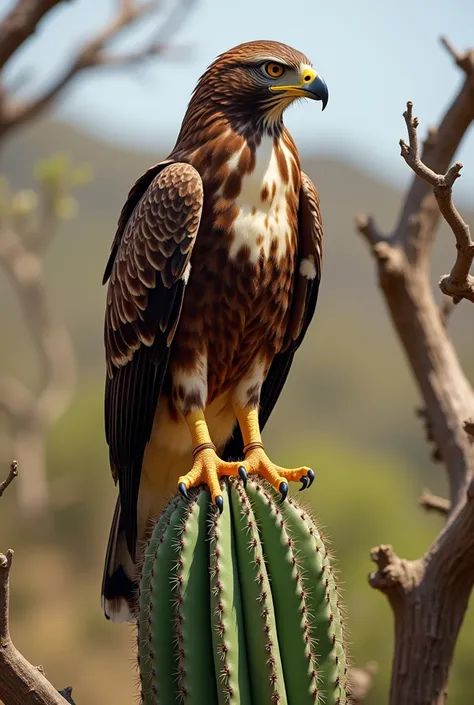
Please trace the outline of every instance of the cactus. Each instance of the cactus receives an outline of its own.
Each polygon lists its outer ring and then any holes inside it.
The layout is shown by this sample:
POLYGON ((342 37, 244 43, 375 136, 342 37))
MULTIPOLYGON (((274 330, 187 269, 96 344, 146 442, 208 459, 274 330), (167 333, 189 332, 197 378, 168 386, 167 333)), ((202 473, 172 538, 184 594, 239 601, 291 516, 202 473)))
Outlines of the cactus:
POLYGON ((346 664, 338 590, 332 573, 327 550, 311 516, 292 499, 280 504, 278 497, 266 483, 249 477, 246 489, 235 479, 221 483, 226 496, 226 510, 220 516, 211 505, 207 488, 192 489, 188 499, 174 498, 157 522, 145 551, 140 584, 138 626, 138 655, 143 705, 174 705, 181 702, 190 705, 343 705, 346 701, 346 664))

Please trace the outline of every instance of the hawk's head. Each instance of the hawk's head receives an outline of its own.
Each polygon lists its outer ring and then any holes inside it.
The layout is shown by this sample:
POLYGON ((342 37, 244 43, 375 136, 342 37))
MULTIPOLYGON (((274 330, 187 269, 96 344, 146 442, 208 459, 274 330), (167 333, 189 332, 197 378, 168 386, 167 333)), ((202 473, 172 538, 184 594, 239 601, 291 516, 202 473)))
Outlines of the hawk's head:
POLYGON ((328 101, 328 90, 326 84, 313 68, 308 58, 296 50, 282 43, 271 41, 255 41, 239 45, 222 54, 214 61, 201 78, 196 87, 192 103, 206 105, 223 112, 234 121, 241 122, 243 127, 247 121, 270 127, 281 122, 283 112, 288 105, 298 98, 308 98, 321 101, 324 109, 328 101))

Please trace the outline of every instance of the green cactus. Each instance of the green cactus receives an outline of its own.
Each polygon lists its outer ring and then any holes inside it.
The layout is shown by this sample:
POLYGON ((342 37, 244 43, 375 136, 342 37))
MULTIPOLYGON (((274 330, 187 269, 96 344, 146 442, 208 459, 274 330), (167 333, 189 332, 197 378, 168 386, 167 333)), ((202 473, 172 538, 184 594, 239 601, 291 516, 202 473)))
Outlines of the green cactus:
POLYGON ((140 586, 138 626, 138 658, 143 705, 174 705, 181 702, 190 705, 343 705, 346 701, 346 665, 340 604, 327 550, 311 516, 292 499, 282 503, 267 483, 249 478, 246 489, 235 479, 222 483, 226 509, 220 516, 211 505, 207 488, 198 488, 189 493, 189 499, 174 498, 158 521, 145 551, 140 586))

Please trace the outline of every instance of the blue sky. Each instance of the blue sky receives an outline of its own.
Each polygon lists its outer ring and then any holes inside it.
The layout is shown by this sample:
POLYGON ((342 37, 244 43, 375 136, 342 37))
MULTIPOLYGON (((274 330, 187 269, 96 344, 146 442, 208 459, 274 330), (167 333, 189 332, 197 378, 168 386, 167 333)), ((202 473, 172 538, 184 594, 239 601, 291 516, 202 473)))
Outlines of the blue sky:
MULTIPOLYGON (((399 154, 398 139, 405 136, 402 114, 407 99, 414 101, 422 132, 439 119, 463 78, 437 39, 444 33, 459 50, 474 45, 474 2, 470 0, 363 0, 350 0, 237 0, 197 0, 186 21, 174 38, 175 43, 186 47, 186 59, 153 60, 145 65, 125 70, 101 70, 82 77, 65 93, 55 111, 55 116, 80 126, 105 139, 150 150, 150 161, 172 147, 190 94, 200 74, 218 53, 240 42, 259 38, 276 39, 292 45, 307 54, 330 88, 330 101, 325 113, 316 103, 299 104, 289 109, 287 122, 301 150, 346 155, 399 184, 406 183, 410 175, 399 154)), ((105 22, 115 8, 114 0, 75 0, 54 10, 8 70, 8 81, 33 74, 37 85, 43 85, 89 33, 105 22)), ((474 135, 472 131, 464 141, 459 157, 466 165, 458 192, 471 200, 474 193, 474 135)), ((127 35, 116 47, 135 47, 157 27, 157 17, 127 35)), ((0 0, 0 8, 11 7, 11 0, 0 0)))

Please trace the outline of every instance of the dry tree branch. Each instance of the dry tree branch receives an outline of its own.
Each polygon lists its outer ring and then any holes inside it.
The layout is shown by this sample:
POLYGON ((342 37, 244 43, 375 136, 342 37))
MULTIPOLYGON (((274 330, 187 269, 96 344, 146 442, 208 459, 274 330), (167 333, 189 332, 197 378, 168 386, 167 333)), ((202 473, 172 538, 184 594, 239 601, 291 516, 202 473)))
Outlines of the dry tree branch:
POLYGON ((452 297, 444 295, 443 301, 439 308, 440 315, 444 328, 446 329, 449 320, 457 304, 454 302, 452 297))
POLYGON ((9 13, 4 19, 0 25, 0 70, 17 50, 35 31, 40 20, 56 5, 63 0, 19 0, 9 13))
POLYGON ((3 495, 3 494, 8 487, 18 475, 18 463, 15 459, 10 466, 9 473, 6 479, 0 483, 0 499, 3 495))
POLYGON ((409 135, 409 147, 402 142, 402 155, 415 173, 402 207, 398 224, 391 235, 383 237, 370 217, 358 217, 358 230, 366 239, 377 265, 379 281, 387 307, 422 398, 422 412, 429 442, 434 442, 436 457, 443 462, 449 480, 450 502, 424 497, 423 505, 446 513, 446 524, 438 537, 423 557, 412 562, 398 557, 389 545, 378 546, 371 555, 378 568, 370 577, 370 584, 386 594, 393 610, 395 621, 395 641, 390 698, 391 705, 441 705, 445 703, 449 671, 457 638, 474 582, 474 447, 465 421, 474 417, 474 392, 464 373, 446 330, 445 322, 435 301, 429 277, 429 257, 441 211, 458 240, 458 256, 450 280, 450 293, 457 300, 462 296, 470 298, 469 266, 472 260, 472 244, 469 233, 452 203, 451 188, 459 173, 459 166, 448 167, 467 129, 474 120, 474 50, 459 55, 445 40, 445 45, 465 75, 463 84, 437 129, 431 130, 419 156, 416 131, 417 123, 408 104, 405 118, 409 135))
MULTIPOLYGON (((180 0, 173 7, 169 15, 163 21, 150 42, 136 51, 119 53, 106 51, 109 44, 119 36, 123 31, 136 23, 146 15, 159 8, 161 3, 157 0, 148 0, 140 3, 135 0, 121 0, 116 14, 106 26, 84 44, 64 70, 43 93, 29 100, 23 101, 16 101, 4 95, 0 103, 0 138, 10 130, 16 128, 35 117, 52 104, 58 96, 82 71, 93 68, 109 66, 119 67, 136 64, 148 58, 163 54, 168 49, 172 35, 178 30, 193 4, 194 0, 180 0)), ((23 4, 26 0, 20 0, 19 5, 23 4)), ((0 37, 2 30, 3 22, 0 26, 0 37)))
POLYGON ((461 174, 462 164, 458 162, 452 166, 444 175, 437 174, 420 160, 417 135, 418 118, 412 116, 413 104, 409 101, 404 115, 409 138, 408 146, 404 140, 400 140, 401 154, 410 168, 419 176, 433 187, 433 192, 441 212, 456 238, 457 257, 450 274, 442 277, 439 284, 441 291, 453 298, 454 303, 458 303, 462 298, 467 298, 474 303, 474 278, 469 273, 474 256, 474 243, 471 238, 469 226, 464 221, 454 205, 452 198, 452 188, 455 181, 461 174))
MULTIPOLYGON (((45 277, 41 258, 14 227, 7 202, 0 211, 0 264, 8 278, 20 302, 27 327, 33 338, 38 354, 40 365, 40 380, 38 389, 34 394, 20 380, 10 377, 0 378, 0 412, 5 414, 9 422, 14 453, 21 467, 29 469, 19 479, 19 507, 28 515, 35 515, 45 510, 48 503, 48 491, 46 471, 46 436, 48 431, 65 412, 72 401, 76 384, 76 364, 72 342, 67 329, 56 315, 48 296, 45 277)), ((48 215, 43 214, 39 224, 47 220, 52 231, 59 221, 54 212, 55 193, 53 188, 50 195, 52 199, 46 208, 48 215)), ((32 237, 32 243, 42 243, 43 232, 38 231, 39 238, 32 237)))
POLYGON ((439 496, 426 489, 423 492, 419 500, 419 504, 427 511, 434 511, 444 516, 448 515, 450 511, 451 507, 451 502, 447 499, 439 496))
POLYGON ((4 705, 66 705, 67 701, 52 685, 45 677, 41 670, 28 662, 16 648, 11 639, 9 628, 9 613, 10 573, 13 557, 13 550, 8 550, 6 555, 0 553, 0 698, 4 705))

